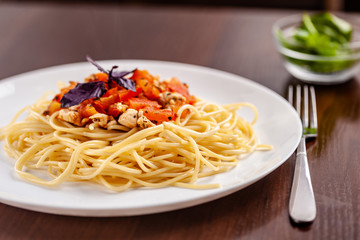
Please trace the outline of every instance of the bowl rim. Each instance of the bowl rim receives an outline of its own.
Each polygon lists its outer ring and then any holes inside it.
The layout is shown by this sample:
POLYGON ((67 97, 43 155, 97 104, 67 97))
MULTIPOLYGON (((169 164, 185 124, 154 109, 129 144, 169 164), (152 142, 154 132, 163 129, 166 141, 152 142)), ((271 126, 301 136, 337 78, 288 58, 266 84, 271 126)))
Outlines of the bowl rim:
MULTIPOLYGON (((305 53, 300 52, 284 47, 280 42, 277 36, 277 32, 282 28, 280 27, 286 23, 289 25, 293 25, 300 22, 304 13, 298 13, 279 18, 275 21, 272 27, 272 33, 275 40, 276 46, 280 53, 286 56, 297 59, 313 61, 332 61, 355 60, 360 59, 360 41, 352 42, 349 43, 349 47, 352 49, 357 49, 357 51, 353 53, 345 55, 329 56, 323 56, 305 53)), ((342 18, 346 18, 346 20, 352 23, 356 19, 351 16, 346 15, 346 17, 340 13, 336 13, 335 15, 342 18)))

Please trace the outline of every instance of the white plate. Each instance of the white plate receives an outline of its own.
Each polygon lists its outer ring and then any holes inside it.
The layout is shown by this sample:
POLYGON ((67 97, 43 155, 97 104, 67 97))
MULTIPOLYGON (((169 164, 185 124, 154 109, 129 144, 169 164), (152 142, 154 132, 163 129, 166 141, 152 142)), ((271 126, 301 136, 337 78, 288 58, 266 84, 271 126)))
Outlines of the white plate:
MULTIPOLYGON (((146 69, 155 75, 160 75, 162 79, 174 76, 189 84, 191 93, 209 101, 221 104, 246 101, 255 104, 259 111, 259 118, 255 128, 261 143, 273 144, 274 150, 266 152, 257 152, 243 160, 231 171, 200 180, 199 183, 220 183, 222 188, 206 190, 194 190, 171 187, 159 189, 140 189, 117 193, 109 192, 102 187, 91 183, 66 183, 57 188, 49 189, 26 182, 17 177, 13 170, 14 160, 9 157, 0 149, 0 201, 6 204, 22 208, 43 212, 67 215, 88 216, 124 216, 154 213, 179 209, 207 202, 227 195, 244 188, 267 175, 286 161, 296 148, 301 136, 301 123, 295 111, 284 99, 272 91, 256 83, 233 74, 203 67, 178 63, 155 61, 131 60, 112 60, 98 62, 108 69, 117 64, 121 70, 131 70, 135 68, 146 69)), ((49 90, 57 91, 57 82, 70 80, 81 81, 88 75, 98 71, 90 64, 85 62, 51 67, 22 74, 0 81, 0 126, 7 125, 16 112, 22 107, 33 102, 49 90)), ((248 111, 243 111, 243 117, 250 119, 252 114, 248 111)))

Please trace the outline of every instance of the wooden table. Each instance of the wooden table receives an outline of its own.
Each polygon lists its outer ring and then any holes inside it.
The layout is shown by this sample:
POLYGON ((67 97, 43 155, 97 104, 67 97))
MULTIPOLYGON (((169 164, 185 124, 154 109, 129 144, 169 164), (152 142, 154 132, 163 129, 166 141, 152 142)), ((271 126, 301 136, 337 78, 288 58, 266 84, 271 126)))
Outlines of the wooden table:
MULTIPOLYGON (((0 204, 0 239, 227 239, 360 239, 360 229, 360 81, 359 76, 341 85, 329 86, 316 86, 320 127, 318 140, 308 146, 308 157, 316 199, 318 214, 314 224, 299 227, 290 222, 288 215, 288 203, 295 161, 294 154, 281 166, 263 179, 244 189, 221 199, 186 209, 142 216, 101 218, 61 216, 35 212, 0 204)), ((261 84, 284 96, 288 84, 298 82, 286 72, 272 42, 271 28, 274 20, 296 11, 223 8, 142 7, 111 5, 66 5, 0 4, 0 79, 31 70, 61 64, 84 61, 86 53, 97 59, 149 59, 182 62, 215 68, 243 76, 261 84)))

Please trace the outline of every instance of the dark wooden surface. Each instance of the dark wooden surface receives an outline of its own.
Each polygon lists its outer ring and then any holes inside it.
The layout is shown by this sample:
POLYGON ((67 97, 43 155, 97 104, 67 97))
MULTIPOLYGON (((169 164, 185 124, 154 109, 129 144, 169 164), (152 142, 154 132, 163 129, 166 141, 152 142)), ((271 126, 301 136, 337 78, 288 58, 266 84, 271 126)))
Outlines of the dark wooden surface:
MULTIPOLYGON (((334 86, 316 86, 320 127, 318 140, 308 145, 308 153, 318 212, 317 218, 313 224, 299 227, 290 222, 288 215, 288 200, 294 168, 294 155, 274 172, 249 187, 224 198, 194 207, 165 213, 131 217, 93 218, 61 216, 34 212, 0 204, 0 239, 360 239, 360 233, 360 95, 360 75, 346 83, 334 86)), ((173 61, 206 66, 237 74, 257 82, 284 96, 288 83, 298 83, 283 68, 280 56, 276 52, 272 41, 271 26, 277 18, 296 12, 281 10, 265 10, 230 8, 195 8, 153 7, 64 5, 2 4, 0 8, 0 79, 31 70, 61 64, 83 61, 87 53, 96 59, 147 59, 173 61)))

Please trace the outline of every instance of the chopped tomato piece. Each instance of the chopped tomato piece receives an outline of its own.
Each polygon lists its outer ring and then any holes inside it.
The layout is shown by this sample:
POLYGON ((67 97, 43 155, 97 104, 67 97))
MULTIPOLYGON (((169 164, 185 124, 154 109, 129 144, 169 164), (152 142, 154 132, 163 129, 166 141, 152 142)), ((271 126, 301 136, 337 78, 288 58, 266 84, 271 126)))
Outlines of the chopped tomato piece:
POLYGON ((142 80, 137 81, 138 86, 142 89, 145 96, 150 99, 153 100, 159 99, 160 91, 160 90, 149 81, 144 79, 140 79, 142 80))
POLYGON ((182 83, 179 79, 175 78, 171 78, 171 80, 167 82, 166 81, 168 88, 174 92, 176 92, 182 94, 184 96, 190 95, 189 94, 187 86, 182 83))
POLYGON ((129 100, 129 107, 138 110, 147 107, 157 108, 161 108, 161 106, 158 102, 150 100, 143 98, 132 98, 130 99, 129 100))
POLYGON ((196 103, 197 102, 197 98, 193 95, 190 95, 188 99, 188 103, 192 105, 196 103))
POLYGON ((106 82, 108 81, 108 76, 107 74, 102 72, 97 72, 99 73, 92 74, 86 78, 85 77, 85 82, 95 82, 99 81, 106 82))
POLYGON ((194 104, 196 101, 196 97, 192 95, 190 95, 188 90, 188 86, 180 81, 180 80, 176 78, 172 78, 170 81, 166 82, 166 83, 168 87, 171 91, 176 92, 182 95, 187 99, 187 103, 192 104, 194 104))
POLYGON ((108 90, 107 91, 103 96, 103 97, 107 97, 115 94, 118 94, 118 90, 119 91, 117 87, 114 87, 108 90))
POLYGON ((110 105, 114 104, 114 103, 119 101, 119 98, 117 94, 116 94, 105 97, 103 97, 96 99, 90 99, 89 98, 88 103, 95 107, 96 111, 100 112, 98 113, 103 113, 105 114, 110 105))
POLYGON ((51 115, 55 112, 60 110, 61 106, 61 103, 57 101, 52 101, 49 105, 47 109, 44 113, 46 115, 51 115))
POLYGON ((98 112, 95 107, 91 104, 89 103, 85 103, 84 105, 84 102, 79 106, 78 111, 79 113, 82 118, 87 118, 97 113, 98 113, 98 112))
POLYGON ((106 112, 106 106, 101 102, 102 101, 96 100, 91 103, 88 103, 93 106, 97 112, 105 114, 106 112))
POLYGON ((98 100, 104 105, 104 109, 108 109, 109 106, 117 102, 119 102, 119 95, 117 94, 113 94, 115 95, 111 95, 106 97, 102 97, 98 100))
POLYGON ((137 86, 141 88, 143 91, 144 95, 148 98, 152 100, 155 100, 159 98, 160 90, 154 85, 154 81, 157 79, 148 72, 149 71, 144 70, 140 70, 136 69, 131 78, 132 80, 136 81, 137 86))
POLYGON ((95 76, 96 80, 99 81, 107 82, 108 80, 108 75, 106 73, 100 72, 98 73, 96 73, 95 76))
POLYGON ((144 116, 148 118, 149 120, 153 121, 158 124, 159 123, 161 123, 165 121, 170 121, 175 119, 175 115, 171 110, 167 109, 159 109, 151 107, 147 107, 143 109, 142 108, 144 116))
POLYGON ((107 111, 107 114, 116 118, 117 117, 120 115, 120 111, 116 106, 115 104, 111 105, 110 105, 107 111))
POLYGON ((110 89, 102 96, 104 97, 108 97, 112 95, 117 95, 119 99, 118 101, 122 102, 126 101, 130 98, 138 96, 142 91, 143 90, 139 87, 136 88, 136 92, 130 90, 126 90, 125 88, 118 86, 110 89))
POLYGON ((142 91, 142 90, 139 86, 137 89, 136 87, 136 92, 132 92, 134 91, 124 89, 119 91, 118 94, 120 102, 123 102, 129 100, 131 98, 138 96, 142 91))
POLYGON ((136 81, 137 83, 140 80, 146 80, 150 82, 151 83, 152 83, 154 78, 148 71, 144 70, 142 70, 136 69, 133 74, 131 78, 131 79, 136 81))

